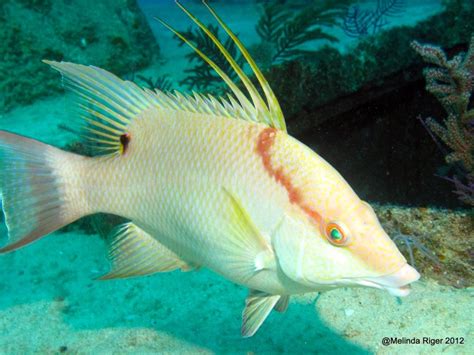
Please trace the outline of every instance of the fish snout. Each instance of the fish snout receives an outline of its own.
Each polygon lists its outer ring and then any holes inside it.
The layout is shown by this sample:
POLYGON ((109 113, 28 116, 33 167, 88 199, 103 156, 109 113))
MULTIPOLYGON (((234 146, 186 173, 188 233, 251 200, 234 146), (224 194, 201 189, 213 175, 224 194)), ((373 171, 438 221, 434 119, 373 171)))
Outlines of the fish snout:
POLYGON ((386 275, 367 279, 371 283, 373 282, 377 286, 373 285, 376 287, 385 289, 391 294, 398 297, 402 297, 406 296, 411 292, 409 284, 410 284, 416 281, 421 277, 417 270, 408 264, 406 264, 396 272, 386 275))

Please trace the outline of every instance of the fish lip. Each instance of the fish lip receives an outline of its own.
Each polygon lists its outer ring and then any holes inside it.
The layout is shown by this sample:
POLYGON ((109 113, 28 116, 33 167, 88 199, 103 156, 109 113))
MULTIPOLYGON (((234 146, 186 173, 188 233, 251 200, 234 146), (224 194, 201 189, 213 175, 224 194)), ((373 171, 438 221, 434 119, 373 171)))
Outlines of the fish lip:
POLYGON ((367 280, 360 280, 355 284, 362 286, 381 289, 385 290, 392 295, 398 297, 404 297, 410 294, 411 290, 411 286, 408 284, 402 286, 394 287, 383 285, 379 283, 367 280))
POLYGON ((412 267, 406 263, 400 269, 395 272, 381 276, 375 277, 371 277, 347 279, 344 281, 361 286, 383 289, 387 291, 392 295, 399 297, 407 296, 411 291, 410 284, 416 281, 420 278, 420 274, 412 267))

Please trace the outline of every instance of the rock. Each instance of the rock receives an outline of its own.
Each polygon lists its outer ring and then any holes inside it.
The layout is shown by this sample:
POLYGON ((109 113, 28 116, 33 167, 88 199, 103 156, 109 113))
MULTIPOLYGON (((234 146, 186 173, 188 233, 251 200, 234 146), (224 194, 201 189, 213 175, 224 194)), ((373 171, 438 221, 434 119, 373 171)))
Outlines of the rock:
POLYGON ((0 85, 0 112, 5 112, 18 105, 29 104, 38 98, 63 90, 57 73, 41 62, 42 59, 61 60, 98 66, 120 75, 145 67, 159 54, 159 48, 146 20, 135 0, 105 0, 101 1, 81 0, 3 0, 0 4, 0 85))
POLYGON ((412 239, 410 246, 397 242, 397 246, 411 264, 408 248, 412 251, 416 268, 421 274, 423 279, 429 279, 436 280, 439 284, 462 288, 469 287, 474 284, 474 271, 473 262, 474 250, 472 239, 474 228, 474 213, 467 211, 453 211, 436 208, 423 208, 395 206, 386 205, 382 206, 374 205, 375 210, 385 230, 392 238, 401 232, 412 239), (428 253, 432 253, 437 261, 429 257, 428 253), (421 243, 424 248, 420 248, 417 241, 421 243))

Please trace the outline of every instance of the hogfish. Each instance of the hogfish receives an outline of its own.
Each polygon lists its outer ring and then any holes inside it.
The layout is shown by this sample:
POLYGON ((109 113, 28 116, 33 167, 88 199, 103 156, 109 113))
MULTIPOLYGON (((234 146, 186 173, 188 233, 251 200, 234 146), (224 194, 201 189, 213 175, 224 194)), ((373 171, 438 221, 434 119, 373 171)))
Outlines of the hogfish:
POLYGON ((111 271, 101 279, 126 278, 176 270, 207 268, 250 290, 243 313, 242 336, 252 336, 272 310, 285 311, 292 295, 350 286, 363 286, 384 289, 397 296, 409 294, 408 285, 419 278, 418 272, 410 266, 381 226, 371 206, 360 199, 340 174, 318 154, 288 134, 282 110, 270 86, 243 44, 209 5, 204 4, 238 48, 255 75, 260 91, 214 34, 184 7, 177 4, 218 48, 242 82, 242 89, 210 58, 180 33, 162 22, 211 66, 232 92, 225 98, 198 94, 169 93, 143 88, 99 68, 64 62, 44 61, 62 74, 64 82, 76 92, 81 100, 87 138, 96 148, 94 157, 80 156, 22 136, 0 130, 1 192, 9 242, 0 251, 4 253, 16 250, 84 216, 100 213, 119 215, 130 221, 118 227, 110 242, 111 271))

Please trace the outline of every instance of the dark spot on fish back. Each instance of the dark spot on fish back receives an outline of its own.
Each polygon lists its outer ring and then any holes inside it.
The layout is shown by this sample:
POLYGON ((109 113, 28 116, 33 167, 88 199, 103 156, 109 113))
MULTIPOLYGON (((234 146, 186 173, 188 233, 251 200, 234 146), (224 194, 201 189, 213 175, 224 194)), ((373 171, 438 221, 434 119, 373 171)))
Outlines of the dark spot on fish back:
POLYGON ((129 143, 130 143, 131 137, 129 133, 125 133, 120 136, 120 142, 122 147, 121 152, 123 155, 127 151, 129 143))

